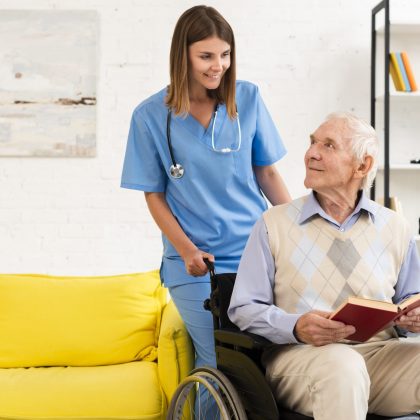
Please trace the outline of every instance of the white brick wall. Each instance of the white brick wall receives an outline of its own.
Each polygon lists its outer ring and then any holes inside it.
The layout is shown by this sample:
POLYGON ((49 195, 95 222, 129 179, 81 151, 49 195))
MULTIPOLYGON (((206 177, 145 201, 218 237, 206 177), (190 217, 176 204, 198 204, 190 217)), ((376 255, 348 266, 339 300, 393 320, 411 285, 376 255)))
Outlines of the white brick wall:
MULTIPOLYGON (((168 83, 168 58, 171 35, 178 16, 187 8, 200 2, 179 0, 0 0, 0 9, 93 9, 99 12, 100 28, 97 129, 98 157, 88 159, 0 158, 0 272, 35 272, 61 274, 110 274, 151 269, 159 267, 161 250, 160 235, 147 210, 142 193, 119 189, 120 174, 131 112, 137 103, 168 83)), ((215 7, 228 19, 235 31, 238 55, 238 77, 257 83, 288 148, 290 154, 278 165, 294 197, 303 194, 303 154, 308 142, 308 133, 315 128, 326 114, 335 110, 349 110, 369 119, 370 10, 377 0, 213 0, 206 3, 215 7)), ((392 0, 394 12, 420 15, 420 5, 414 0, 392 0)))

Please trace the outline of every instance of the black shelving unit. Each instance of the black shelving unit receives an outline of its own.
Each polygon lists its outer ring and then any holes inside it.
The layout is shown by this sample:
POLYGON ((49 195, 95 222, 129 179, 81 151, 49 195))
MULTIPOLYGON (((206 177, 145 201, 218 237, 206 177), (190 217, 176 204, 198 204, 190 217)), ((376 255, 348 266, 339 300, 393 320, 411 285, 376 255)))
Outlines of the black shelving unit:
MULTIPOLYGON (((390 61, 389 57, 390 49, 390 0, 384 0, 372 9, 371 28, 371 95, 370 99, 371 111, 371 124, 375 129, 376 119, 376 57, 377 43, 376 22, 377 14, 384 9, 385 18, 384 27, 384 205, 389 208, 390 206, 390 193, 389 189, 390 179, 390 164, 389 157, 390 149, 389 145, 390 109, 389 84, 389 71, 390 61)), ((375 201, 376 188, 374 183, 371 190, 371 199, 375 201)))

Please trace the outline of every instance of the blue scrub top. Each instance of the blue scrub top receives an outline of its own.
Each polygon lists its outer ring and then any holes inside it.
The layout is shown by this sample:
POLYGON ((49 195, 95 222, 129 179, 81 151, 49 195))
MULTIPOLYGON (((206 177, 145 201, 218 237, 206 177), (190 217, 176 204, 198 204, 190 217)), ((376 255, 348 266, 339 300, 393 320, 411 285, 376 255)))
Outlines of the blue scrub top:
MULTIPOLYGON (((236 81, 236 101, 242 136, 242 142, 239 152, 220 153, 213 151, 211 136, 214 117, 206 130, 193 116, 172 116, 171 128, 171 138, 175 161, 184 167, 185 171, 183 178, 175 179, 170 176, 169 169, 172 163, 166 136, 166 125, 168 109, 165 104, 166 88, 141 103, 133 112, 122 174, 121 187, 149 192, 164 192, 168 205, 185 233, 198 248, 215 256, 217 272, 236 272, 245 245, 254 223, 266 209, 267 205, 258 185, 252 167, 270 165, 282 158, 286 151, 276 128, 262 100, 257 87, 249 82, 236 81)), ((208 281, 208 276, 194 277, 187 274, 182 259, 166 237, 162 234, 164 250, 161 271, 162 278, 167 287, 193 282, 208 281)), ((239 130, 236 120, 231 120, 227 114, 225 105, 220 104, 218 110, 214 133, 215 149, 227 148, 236 149, 239 141, 239 130)))

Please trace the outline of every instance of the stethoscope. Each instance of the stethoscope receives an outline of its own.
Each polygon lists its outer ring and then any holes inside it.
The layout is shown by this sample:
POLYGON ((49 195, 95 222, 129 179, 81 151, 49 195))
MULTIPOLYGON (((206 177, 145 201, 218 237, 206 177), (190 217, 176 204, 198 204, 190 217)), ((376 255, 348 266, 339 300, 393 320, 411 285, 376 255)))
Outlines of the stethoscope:
MULTIPOLYGON (((171 139, 170 127, 171 123, 171 119, 172 113, 170 108, 168 108, 167 121, 167 131, 166 129, 168 147, 172 163, 169 169, 170 174, 172 178, 177 179, 181 178, 184 174, 185 170, 183 166, 175 161, 171 139)), ((211 134, 212 148, 214 152, 220 153, 224 153, 237 152, 240 150, 242 138, 241 133, 241 129, 238 112, 236 112, 236 118, 238 129, 238 144, 236 148, 232 149, 228 147, 220 149, 216 149, 214 141, 214 135, 215 127, 218 111, 218 105, 216 105, 214 112, 214 116, 212 126, 211 134)))

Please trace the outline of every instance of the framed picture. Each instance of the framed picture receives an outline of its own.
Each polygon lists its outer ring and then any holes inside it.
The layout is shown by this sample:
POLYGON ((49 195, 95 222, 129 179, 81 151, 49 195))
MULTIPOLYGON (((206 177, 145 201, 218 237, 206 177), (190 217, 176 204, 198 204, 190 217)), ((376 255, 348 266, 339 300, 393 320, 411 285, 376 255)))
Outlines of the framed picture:
POLYGON ((91 157, 96 155, 96 93, 98 20, 97 11, 43 10, 0 10, 0 156, 33 157, 91 157))

